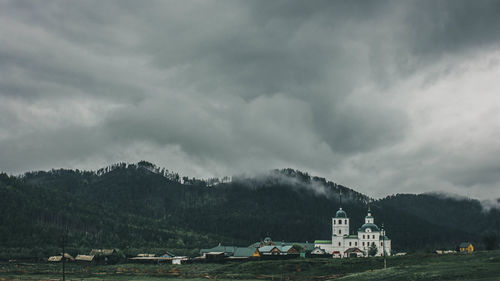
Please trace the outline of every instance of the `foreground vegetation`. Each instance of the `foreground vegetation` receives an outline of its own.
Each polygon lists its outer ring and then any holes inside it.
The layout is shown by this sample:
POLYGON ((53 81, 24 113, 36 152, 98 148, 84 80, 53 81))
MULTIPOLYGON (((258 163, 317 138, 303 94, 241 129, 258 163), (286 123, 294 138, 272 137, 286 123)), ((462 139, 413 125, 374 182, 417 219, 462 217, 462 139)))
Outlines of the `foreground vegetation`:
MULTIPOLYGON (((383 270, 383 258, 353 259, 344 260, 334 259, 307 259, 255 261, 247 262, 230 262, 219 264, 203 263, 179 265, 163 264, 156 265, 144 264, 126 264, 94 266, 75 264, 68 264, 66 268, 67 280, 157 280, 163 278, 195 280, 206 279, 229 280, 329 280, 333 279, 342 280, 500 280, 500 251, 490 251, 471 254, 462 254, 440 255, 430 254, 388 258, 388 268, 383 270)), ((0 267, 0 280, 44 280, 61 278, 61 265, 44 263, 22 264, 2 263, 0 267)))

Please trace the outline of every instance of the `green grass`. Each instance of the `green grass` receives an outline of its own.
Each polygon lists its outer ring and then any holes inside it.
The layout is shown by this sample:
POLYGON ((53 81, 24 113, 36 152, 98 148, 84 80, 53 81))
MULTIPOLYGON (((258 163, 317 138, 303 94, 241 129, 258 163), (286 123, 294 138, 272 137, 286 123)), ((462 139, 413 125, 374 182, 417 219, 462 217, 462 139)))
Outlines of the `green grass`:
MULTIPOLYGON (((146 264, 125 264, 101 266, 88 266, 76 264, 67 264, 67 280, 157 280, 167 278, 189 280, 206 280, 210 279, 225 280, 352 280, 500 280, 500 250, 489 252, 479 252, 468 255, 457 254, 451 255, 440 255, 430 254, 388 258, 388 269, 382 270, 383 258, 353 259, 344 260, 334 259, 305 259, 283 260, 266 260, 247 262, 229 262, 222 264, 203 263, 180 265, 162 264, 158 265, 146 264)), ((36 264, 14 264, 2 263, 0 267, 0 279, 15 280, 57 280, 61 275, 61 265, 44 263, 36 264)))

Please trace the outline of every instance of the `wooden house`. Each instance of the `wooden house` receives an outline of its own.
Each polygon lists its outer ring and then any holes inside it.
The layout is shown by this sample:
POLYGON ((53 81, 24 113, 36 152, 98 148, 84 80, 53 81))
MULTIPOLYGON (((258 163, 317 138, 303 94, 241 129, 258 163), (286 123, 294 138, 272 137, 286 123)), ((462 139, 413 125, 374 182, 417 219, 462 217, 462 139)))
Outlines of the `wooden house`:
POLYGON ((459 250, 460 252, 471 253, 474 251, 474 247, 471 243, 467 242, 461 242, 459 246, 459 250))
POLYGON ((117 250, 115 249, 92 249, 90 253, 89 254, 90 256, 94 256, 94 260, 96 263, 105 264, 114 264, 120 261, 120 256, 117 250))
POLYGON ((92 255, 80 255, 80 254, 76 256, 75 261, 83 263, 93 263, 94 261, 94 256, 92 255))
POLYGON ((237 247, 233 246, 224 246, 220 244, 217 246, 212 248, 202 249, 201 248, 200 253, 202 256, 206 254, 207 253, 219 252, 223 252, 226 257, 231 256, 233 256, 235 251, 237 247))
POLYGON ((208 253, 204 253, 205 260, 208 262, 223 262, 225 258, 225 253, 223 252, 206 252, 208 253))
POLYGON ((324 255, 326 254, 325 250, 318 247, 316 247, 312 252, 311 250, 311 255, 324 255))
POLYGON ((267 256, 274 255, 274 256, 281 255, 282 252, 280 250, 277 246, 273 246, 272 245, 268 246, 265 246, 258 248, 258 252, 259 251, 261 255, 267 256))
POLYGON ((205 261, 219 261, 219 253, 223 253, 225 258, 233 260, 243 260, 253 258, 258 258, 262 255, 257 248, 251 247, 224 246, 219 244, 218 246, 212 248, 206 249, 201 249, 200 254, 205 257, 205 261))
POLYGON ((267 256, 299 256, 300 252, 294 247, 289 245, 275 246, 271 245, 269 246, 265 246, 258 248, 258 252, 262 255, 267 256))
POLYGON ((319 247, 317 247, 313 249, 310 254, 310 257, 315 258, 322 258, 331 257, 331 254, 328 253, 323 249, 319 247))
POLYGON ((281 249, 280 249, 282 253, 286 253, 288 255, 299 255, 300 252, 294 247, 289 245, 290 246, 282 246, 281 249))
MULTIPOLYGON (((47 259, 48 262, 61 262, 63 258, 63 255, 59 255, 57 256, 52 256, 47 259)), ((66 261, 75 261, 75 260, 72 256, 67 253, 64 253, 64 257, 66 261)))

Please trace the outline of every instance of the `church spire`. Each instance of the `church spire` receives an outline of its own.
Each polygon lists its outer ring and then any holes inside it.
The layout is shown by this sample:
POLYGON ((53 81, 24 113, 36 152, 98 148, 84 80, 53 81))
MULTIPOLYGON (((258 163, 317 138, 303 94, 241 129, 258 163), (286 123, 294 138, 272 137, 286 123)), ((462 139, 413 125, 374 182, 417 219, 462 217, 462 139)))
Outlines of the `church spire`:
POLYGON ((371 207, 369 203, 368 205, 368 209, 367 216, 365 218, 365 223, 374 223, 374 219, 371 213, 371 207))
POLYGON ((345 211, 343 211, 341 206, 342 202, 342 193, 340 189, 339 190, 339 202, 340 206, 338 211, 336 213, 335 217, 338 218, 347 218, 347 215, 345 211))

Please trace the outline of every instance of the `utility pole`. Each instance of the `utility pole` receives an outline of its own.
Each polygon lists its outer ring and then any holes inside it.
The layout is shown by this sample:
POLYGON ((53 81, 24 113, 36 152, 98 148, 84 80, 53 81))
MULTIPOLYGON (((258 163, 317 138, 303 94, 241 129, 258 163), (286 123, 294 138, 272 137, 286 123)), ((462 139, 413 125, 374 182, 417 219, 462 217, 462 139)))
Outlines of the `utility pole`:
POLYGON ((66 230, 63 231, 62 244, 62 281, 65 281, 65 252, 66 234, 66 230))
POLYGON ((383 249, 384 265, 384 271, 387 268, 386 257, 385 240, 385 236, 384 223, 382 223, 382 237, 383 243, 382 241, 383 249))

